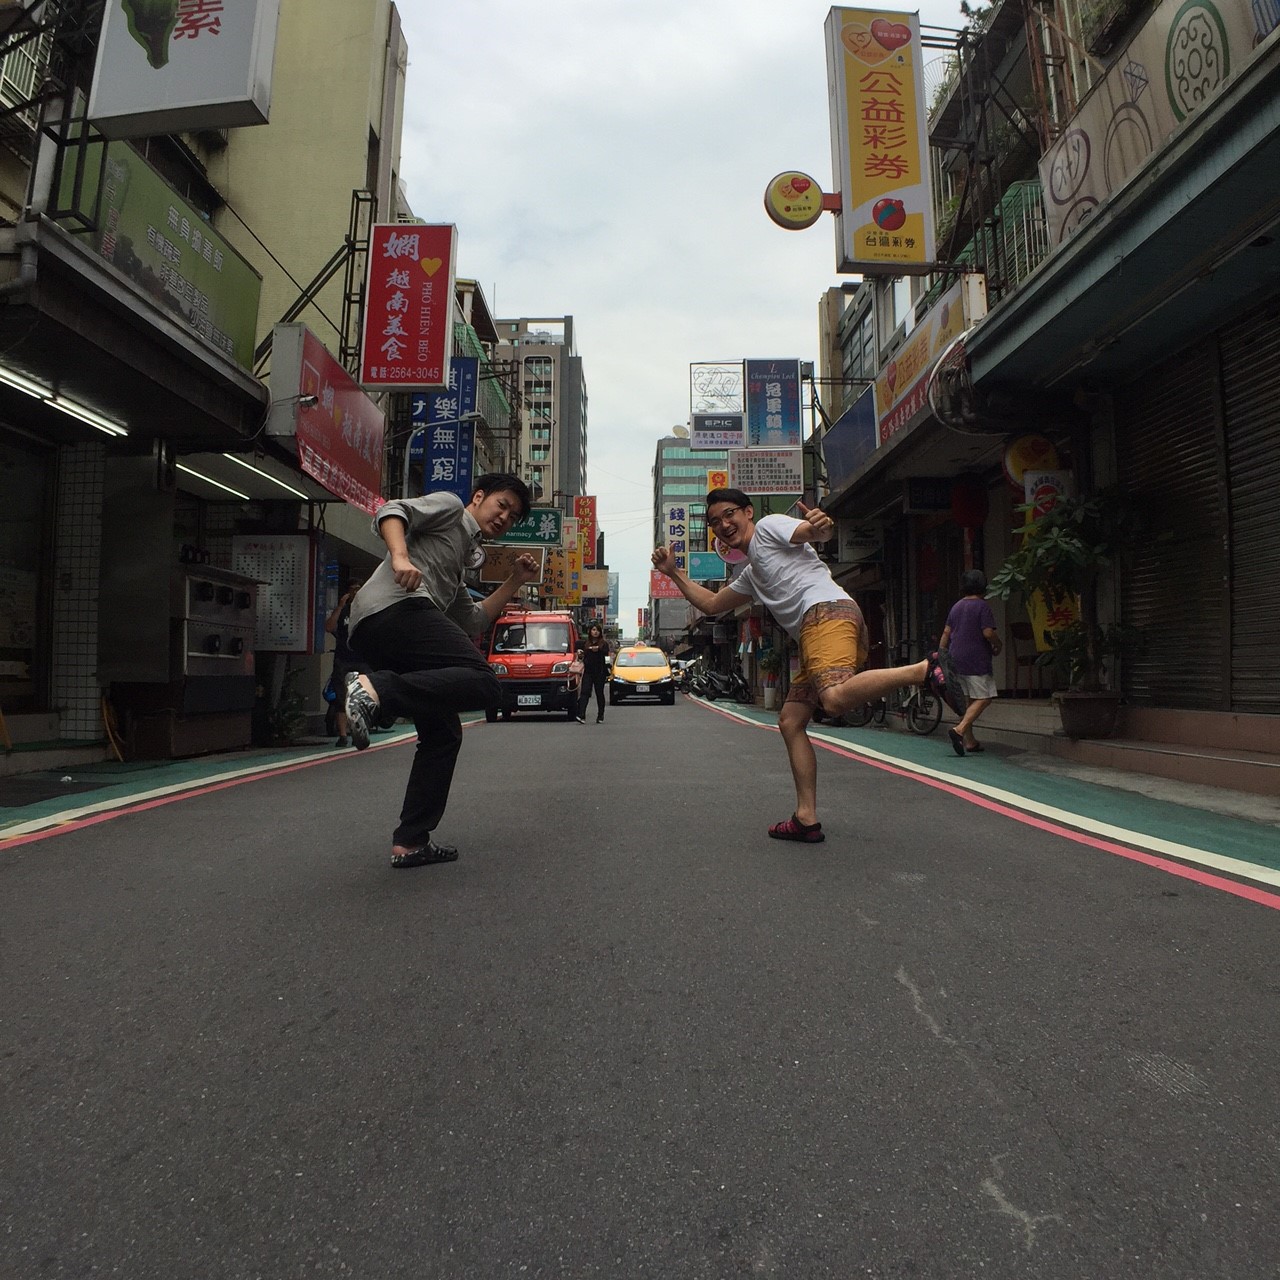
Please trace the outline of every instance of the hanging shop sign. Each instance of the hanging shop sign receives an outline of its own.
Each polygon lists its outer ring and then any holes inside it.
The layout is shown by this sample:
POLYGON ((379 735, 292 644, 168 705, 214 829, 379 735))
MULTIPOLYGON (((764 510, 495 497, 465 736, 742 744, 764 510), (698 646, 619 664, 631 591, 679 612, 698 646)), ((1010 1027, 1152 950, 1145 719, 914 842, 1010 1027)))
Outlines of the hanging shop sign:
POLYGON ((682 594, 673 580, 657 570, 650 570, 650 587, 649 594, 651 599, 675 599, 682 598, 682 594))
POLYGON ((312 332, 301 324, 279 324, 274 327, 270 383, 273 405, 265 427, 267 434, 294 441, 301 469, 335 496, 372 515, 382 504, 382 473, 386 417, 312 332))
POLYGON ((838 539, 838 559, 842 564, 882 559, 884 540, 883 524, 875 521, 860 521, 849 519, 841 519, 837 521, 838 539))
POLYGON ((447 387, 452 350, 456 255, 456 227, 449 224, 396 224, 378 224, 371 227, 361 343, 360 383, 376 390, 447 387))
POLYGON ((475 422, 462 420, 464 416, 475 411, 479 358, 454 356, 451 360, 448 384, 443 391, 421 390, 410 398, 410 415, 414 430, 410 437, 410 463, 422 463, 422 493, 451 492, 468 502, 473 492, 475 441, 475 422))
POLYGON ((775 448, 798 447, 802 442, 801 403, 801 370, 799 360, 749 360, 744 361, 745 378, 747 446, 775 448))
POLYGON ((506 543, 517 543, 558 547, 563 544, 563 513, 557 508, 536 507, 531 509, 525 517, 515 523, 498 541, 506 543))
POLYGON ((75 166, 65 165, 59 196, 62 208, 79 210, 93 227, 82 239, 105 261, 122 273, 143 296, 185 324, 224 356, 246 369, 253 367, 261 277, 128 143, 107 143, 101 173, 101 207, 97 218, 92 217, 99 198, 99 168, 87 165, 77 193, 75 166))
POLYGON ((594 566, 596 561, 597 523, 597 500, 596 496, 576 495, 573 501, 575 517, 578 521, 582 531, 582 555, 584 568, 594 566))
POLYGON ((1037 433, 1028 433, 1013 438, 1007 443, 1002 456, 1002 469, 1007 484, 1016 492, 1024 492, 1024 474, 1029 471, 1055 471, 1060 465, 1059 455, 1055 445, 1046 437, 1037 433))
POLYGON ((691 416, 691 428, 690 447, 692 451, 720 450, 745 447, 745 416, 741 413, 696 413, 691 416))
POLYGON ((851 407, 842 414, 821 439, 821 446, 831 492, 837 493, 848 485, 866 460, 879 445, 878 426, 875 404, 875 389, 873 385, 866 388, 851 407))
POLYGON ((825 24, 833 162, 841 193, 837 224, 837 271, 921 274, 929 269, 936 250, 930 178, 922 53, 918 14, 853 8, 831 8, 825 24))
POLYGON ((88 120, 110 139, 266 124, 269 116, 273 64, 280 0, 105 0, 88 110, 88 120))
POLYGON ((754 448, 729 452, 730 488, 736 488, 747 494, 764 495, 795 495, 803 492, 803 452, 801 448, 779 449, 754 448))
POLYGON ((688 559, 688 577, 694 581, 712 581, 726 578, 726 563, 714 551, 690 551, 688 559))
POLYGON ((967 329, 964 281, 957 281, 930 309, 910 337, 877 376, 875 384, 875 400, 879 413, 879 442, 881 446, 910 425, 913 419, 926 408, 929 375, 938 359, 953 340, 967 329))
POLYGON ((824 194, 819 185, 810 175, 797 171, 786 171, 774 177, 767 186, 764 199, 766 213, 775 224, 787 230, 804 230, 816 223, 824 210, 824 194))
POLYGON ((484 546, 485 560, 479 571, 480 583, 504 583, 516 570, 517 557, 526 554, 532 555, 537 563, 538 569, 536 576, 528 581, 534 584, 544 583, 546 571, 547 549, 540 547, 525 547, 487 543, 484 546))
POLYGON ((675 557, 679 569, 686 570, 689 550, 688 532, 689 528, 689 507, 683 504, 666 505, 664 512, 665 543, 675 557))

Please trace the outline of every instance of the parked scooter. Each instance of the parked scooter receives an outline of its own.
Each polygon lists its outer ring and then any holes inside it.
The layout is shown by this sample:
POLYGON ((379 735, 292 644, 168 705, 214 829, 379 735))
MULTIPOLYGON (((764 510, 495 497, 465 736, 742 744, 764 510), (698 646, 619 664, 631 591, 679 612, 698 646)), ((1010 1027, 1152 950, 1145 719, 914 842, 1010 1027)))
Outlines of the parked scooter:
POLYGON ((740 663, 735 660, 733 668, 729 673, 709 669, 705 676, 710 691, 705 695, 712 700, 722 697, 741 703, 750 703, 751 693, 740 663))
POLYGON ((706 669, 702 661, 698 660, 686 669, 685 678, 685 687, 687 692, 696 696, 709 698, 714 700, 715 695, 712 691, 707 676, 706 669))

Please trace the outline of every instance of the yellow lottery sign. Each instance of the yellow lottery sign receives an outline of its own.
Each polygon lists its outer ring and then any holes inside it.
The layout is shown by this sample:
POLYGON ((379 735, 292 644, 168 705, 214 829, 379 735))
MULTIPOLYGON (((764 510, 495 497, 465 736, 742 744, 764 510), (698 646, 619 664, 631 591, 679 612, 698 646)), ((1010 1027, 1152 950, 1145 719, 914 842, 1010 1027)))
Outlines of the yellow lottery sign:
POLYGON ((826 30, 833 150, 839 168, 840 196, 838 270, 851 272, 870 267, 924 270, 934 260, 935 248, 923 82, 923 65, 918 14, 890 11, 833 8, 827 17, 826 30))

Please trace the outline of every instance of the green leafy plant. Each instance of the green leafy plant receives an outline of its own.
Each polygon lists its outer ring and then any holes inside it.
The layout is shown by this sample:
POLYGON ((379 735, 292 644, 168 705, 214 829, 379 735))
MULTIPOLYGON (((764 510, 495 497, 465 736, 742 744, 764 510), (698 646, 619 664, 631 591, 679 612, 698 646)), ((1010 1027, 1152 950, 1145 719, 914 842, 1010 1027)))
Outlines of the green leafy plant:
POLYGON ((782 670, 783 658, 781 650, 775 647, 761 650, 757 665, 766 684, 772 684, 776 682, 782 670))
POLYGON ((1140 637, 1131 628, 1103 627, 1098 619, 1098 587, 1102 574, 1121 561, 1140 530, 1139 514, 1130 497, 1115 485, 1080 498, 1060 497, 1050 511, 1029 523, 1020 533, 1021 542, 990 581, 987 595, 1006 601, 1016 594, 1026 600, 1039 591, 1052 609, 1079 598, 1079 614, 1076 622, 1055 634, 1048 662, 1061 664, 1067 670, 1070 688, 1094 692, 1104 689, 1108 658, 1131 649, 1140 637))

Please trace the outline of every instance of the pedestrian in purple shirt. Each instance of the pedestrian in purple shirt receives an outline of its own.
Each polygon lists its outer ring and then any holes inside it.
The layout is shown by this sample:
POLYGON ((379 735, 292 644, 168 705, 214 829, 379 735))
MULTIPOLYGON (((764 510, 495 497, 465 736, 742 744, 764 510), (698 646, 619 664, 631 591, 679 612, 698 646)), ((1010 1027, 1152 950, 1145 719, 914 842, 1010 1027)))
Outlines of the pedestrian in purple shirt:
POLYGON ((940 642, 940 649, 949 651, 952 665, 969 700, 966 712, 955 728, 947 730, 955 754, 978 753, 984 749, 973 736, 973 725, 998 693, 993 673, 992 657, 1000 653, 1002 647, 991 608, 985 598, 987 580, 980 570, 968 570, 962 576, 960 586, 962 597, 950 610, 940 642))

